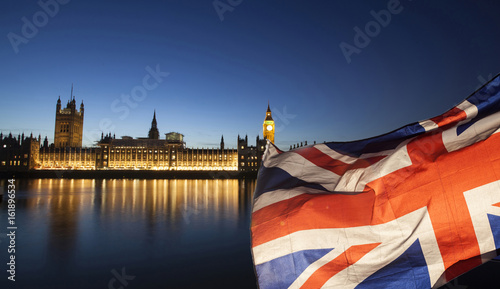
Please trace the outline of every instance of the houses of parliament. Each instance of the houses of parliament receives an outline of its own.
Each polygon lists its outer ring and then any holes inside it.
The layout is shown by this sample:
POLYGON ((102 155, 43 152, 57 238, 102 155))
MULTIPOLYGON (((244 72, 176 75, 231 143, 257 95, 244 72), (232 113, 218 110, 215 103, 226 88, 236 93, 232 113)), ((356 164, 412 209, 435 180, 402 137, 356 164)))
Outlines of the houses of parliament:
POLYGON ((267 140, 274 142, 275 124, 268 104, 265 119, 263 125, 263 134, 264 138, 256 137, 255 145, 249 145, 247 135, 243 138, 238 135, 237 148, 225 148, 224 137, 221 136, 220 146, 216 148, 188 148, 185 143, 182 134, 175 132, 166 133, 165 137, 161 138, 157 124, 155 110, 147 137, 132 138, 127 135, 117 139, 114 135, 102 133, 100 139, 94 147, 82 147, 84 116, 84 105, 82 100, 78 110, 75 98, 71 92, 71 96, 64 109, 59 96, 56 105, 56 115, 54 133, 54 143, 49 144, 47 136, 42 142, 41 136, 27 136, 23 134, 16 137, 11 134, 7 135, 0 134, 0 171, 9 172, 37 170, 165 170, 188 171, 223 171, 256 172, 260 166, 267 140))

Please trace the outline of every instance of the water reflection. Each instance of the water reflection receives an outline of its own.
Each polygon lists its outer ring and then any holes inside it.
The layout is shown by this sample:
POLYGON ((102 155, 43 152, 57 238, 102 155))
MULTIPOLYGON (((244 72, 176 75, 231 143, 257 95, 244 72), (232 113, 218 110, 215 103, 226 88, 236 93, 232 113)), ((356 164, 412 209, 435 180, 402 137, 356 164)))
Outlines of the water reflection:
MULTIPOLYGON (((106 283, 110 277, 110 269, 127 267, 127 271, 142 277, 137 283, 155 285, 165 282, 164 278, 168 277, 168 283, 180 288, 206 283, 207 278, 224 278, 230 288, 230 279, 249 281, 239 288, 255 288, 250 252, 249 231, 251 197, 256 181, 230 180, 98 180, 37 179, 33 180, 17 180, 17 220, 19 224, 18 233, 19 253, 17 257, 20 261, 19 273, 21 283, 38 287, 43 284, 50 288, 66 288, 63 281, 89 286, 106 283), (198 279, 186 275, 186 267, 196 271, 198 279)), ((2 220, 6 220, 6 202, 2 201, 1 206, 2 220)), ((0 180, 0 188, 6 190, 5 180, 0 180)))
MULTIPOLYGON (((216 222, 223 219, 225 223, 237 223, 240 217, 239 210, 246 209, 239 206, 247 203, 248 196, 240 193, 239 180, 90 180, 41 179, 34 181, 30 181, 27 187, 23 186, 22 194, 26 197, 26 206, 33 214, 42 214, 47 210, 51 221, 51 228, 62 227, 72 231, 77 229, 79 216, 94 215, 101 219, 142 220, 148 224, 154 224, 160 220, 164 220, 175 226, 184 226, 190 223, 193 218, 209 223, 216 222)), ((241 186, 244 190, 244 181, 241 186)))

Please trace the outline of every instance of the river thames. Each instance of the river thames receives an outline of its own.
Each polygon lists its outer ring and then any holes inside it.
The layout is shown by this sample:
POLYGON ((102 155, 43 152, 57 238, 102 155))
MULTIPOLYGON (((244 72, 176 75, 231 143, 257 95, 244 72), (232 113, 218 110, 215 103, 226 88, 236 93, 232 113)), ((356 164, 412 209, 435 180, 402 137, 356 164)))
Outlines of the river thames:
MULTIPOLYGON (((1 284, 7 284, 9 288, 217 288, 257 288, 252 262, 249 230, 252 193, 255 187, 255 180, 236 180, 232 179, 214 180, 136 180, 120 179, 116 180, 64 179, 16 179, 16 186, 16 282, 7 281, 7 266, 4 261, 1 284)), ((0 249, 1 260, 8 260, 7 213, 6 180, 0 180, 0 187, 4 194, 1 204, 0 249)))

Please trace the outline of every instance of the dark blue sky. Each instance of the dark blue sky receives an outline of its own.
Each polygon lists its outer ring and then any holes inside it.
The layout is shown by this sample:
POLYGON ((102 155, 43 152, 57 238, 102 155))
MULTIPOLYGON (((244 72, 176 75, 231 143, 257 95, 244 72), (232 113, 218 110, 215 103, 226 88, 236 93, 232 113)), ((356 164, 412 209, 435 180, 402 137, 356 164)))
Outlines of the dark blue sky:
POLYGON ((346 141, 374 136, 442 113, 464 99, 486 80, 500 71, 499 42, 500 20, 500 3, 496 1, 276 1, 220 0, 217 7, 231 7, 225 13, 217 12, 213 1, 115 1, 41 0, 51 4, 47 13, 36 1, 4 0, 0 5, 0 77, 1 85, 0 130, 5 133, 32 132, 53 139, 56 100, 60 94, 64 105, 69 99, 72 82, 77 101, 85 103, 84 144, 90 145, 102 131, 137 137, 147 136, 154 108, 161 136, 170 131, 182 132, 189 147, 216 147, 223 133, 227 146, 235 147, 237 134, 248 135, 252 143, 257 134, 262 135, 262 125, 269 100, 277 128, 276 144, 286 150, 291 144, 303 141, 346 141), (340 47, 342 42, 357 50, 346 58, 340 47), (38 30, 28 30, 23 17, 38 30), (134 93, 138 100, 124 100, 134 93), (359 29, 369 36, 359 36, 359 29))

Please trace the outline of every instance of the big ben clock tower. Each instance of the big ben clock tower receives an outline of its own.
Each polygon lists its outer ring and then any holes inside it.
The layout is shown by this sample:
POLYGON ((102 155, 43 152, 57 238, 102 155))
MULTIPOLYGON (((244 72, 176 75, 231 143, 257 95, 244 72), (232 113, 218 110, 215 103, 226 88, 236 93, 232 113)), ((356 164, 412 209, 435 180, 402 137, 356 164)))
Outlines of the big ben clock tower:
POLYGON ((272 117, 270 108, 268 102, 268 109, 267 107, 266 117, 263 124, 263 133, 264 139, 268 139, 270 142, 274 143, 275 125, 274 121, 272 117))

